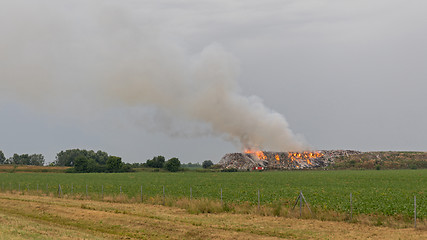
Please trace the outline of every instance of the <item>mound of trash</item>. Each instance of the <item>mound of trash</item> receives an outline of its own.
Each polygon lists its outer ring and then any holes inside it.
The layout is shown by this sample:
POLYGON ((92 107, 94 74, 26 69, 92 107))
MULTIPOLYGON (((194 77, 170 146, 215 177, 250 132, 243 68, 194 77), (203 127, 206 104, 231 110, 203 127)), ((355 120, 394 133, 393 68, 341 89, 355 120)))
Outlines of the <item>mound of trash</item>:
POLYGON ((218 164, 224 169, 253 170, 276 169, 308 169, 326 167, 334 163, 335 159, 338 157, 342 157, 356 154, 360 154, 363 152, 351 150, 320 150, 322 151, 304 152, 281 152, 259 151, 247 151, 244 153, 229 153, 223 156, 218 164))

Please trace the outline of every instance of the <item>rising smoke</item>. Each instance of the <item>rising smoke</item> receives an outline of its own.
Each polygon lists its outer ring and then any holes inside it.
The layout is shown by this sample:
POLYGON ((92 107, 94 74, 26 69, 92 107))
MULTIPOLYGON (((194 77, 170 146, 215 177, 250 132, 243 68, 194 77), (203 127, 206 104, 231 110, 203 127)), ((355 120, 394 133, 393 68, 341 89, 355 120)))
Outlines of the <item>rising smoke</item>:
POLYGON ((212 134, 221 136, 243 148, 252 148, 279 151, 299 151, 307 148, 305 144, 296 138, 282 115, 269 109, 256 97, 247 97, 239 93, 237 82, 238 74, 238 61, 218 44, 211 44, 198 53, 189 53, 158 26, 154 26, 148 17, 140 17, 133 11, 136 7, 122 3, 118 6, 110 4, 106 1, 28 1, 14 1, 0 2, 0 28, 2 37, 0 39, 0 71, 1 95, 19 97, 29 102, 43 104, 61 104, 72 99, 97 102, 107 106, 124 104, 139 107, 150 106, 169 113, 168 115, 191 121, 206 123, 212 134))

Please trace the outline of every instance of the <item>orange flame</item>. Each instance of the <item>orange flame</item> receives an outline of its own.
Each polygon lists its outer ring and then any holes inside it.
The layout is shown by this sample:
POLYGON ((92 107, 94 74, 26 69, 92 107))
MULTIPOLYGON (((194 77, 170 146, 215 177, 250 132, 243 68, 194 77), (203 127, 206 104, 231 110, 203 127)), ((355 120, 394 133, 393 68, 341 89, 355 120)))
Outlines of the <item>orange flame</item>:
POLYGON ((291 160, 292 161, 296 160, 297 161, 305 161, 309 164, 312 165, 311 161, 310 160, 318 158, 323 156, 323 154, 319 152, 306 152, 300 153, 294 152, 290 152, 289 151, 288 156, 291 160))
POLYGON ((263 152, 264 151, 255 151, 248 149, 249 150, 245 150, 245 153, 249 154, 253 154, 257 156, 259 158, 257 159, 261 159, 263 160, 267 159, 267 158, 263 152))
MULTIPOLYGON (((310 165, 312 165, 312 160, 323 156, 325 154, 323 154, 319 152, 288 152, 288 158, 289 158, 291 162, 297 161, 298 162, 305 162, 310 165)), ((262 160, 266 160, 267 158, 263 151, 247 149, 244 153, 249 154, 255 155, 258 159, 262 160)), ((275 157, 276 161, 280 162, 280 158, 279 154, 277 154, 273 157, 275 157)))

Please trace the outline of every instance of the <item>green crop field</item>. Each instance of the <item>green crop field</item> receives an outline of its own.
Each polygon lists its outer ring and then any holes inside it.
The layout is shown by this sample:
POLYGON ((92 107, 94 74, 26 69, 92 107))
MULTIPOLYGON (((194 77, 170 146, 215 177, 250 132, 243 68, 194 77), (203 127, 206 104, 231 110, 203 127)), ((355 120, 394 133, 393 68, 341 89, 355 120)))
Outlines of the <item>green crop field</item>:
POLYGON ((413 216, 414 194, 417 198, 417 209, 419 218, 427 218, 427 170, 379 170, 353 171, 349 170, 331 171, 292 171, 270 172, 208 172, 204 173, 192 172, 165 173, 161 172, 111 173, 66 174, 62 173, 0 173, 1 191, 17 190, 26 191, 34 191, 38 188, 40 192, 57 192, 60 183, 64 194, 71 195, 71 185, 74 193, 86 194, 86 184, 88 188, 88 195, 95 198, 100 196, 102 189, 105 196, 120 194, 120 186, 124 195, 139 198, 141 187, 144 198, 162 195, 162 188, 165 187, 166 197, 189 197, 191 186, 193 198, 200 198, 219 199, 221 188, 223 192, 223 201, 228 202, 244 202, 257 203, 257 192, 260 188, 261 198, 261 204, 280 202, 291 206, 301 190, 310 205, 318 209, 336 210, 340 212, 349 211, 349 194, 353 194, 353 207, 355 213, 413 216))

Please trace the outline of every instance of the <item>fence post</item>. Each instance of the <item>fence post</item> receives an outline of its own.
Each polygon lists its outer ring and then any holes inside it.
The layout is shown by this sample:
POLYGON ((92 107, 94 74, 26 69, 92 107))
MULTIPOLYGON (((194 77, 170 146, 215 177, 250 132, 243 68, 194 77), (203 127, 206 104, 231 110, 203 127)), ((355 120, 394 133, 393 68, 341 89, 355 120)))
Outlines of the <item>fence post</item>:
POLYGON ((86 198, 88 198, 88 185, 86 183, 86 198))
POLYGON ((71 185, 71 196, 73 193, 73 182, 71 185))
POLYGON ((46 192, 47 196, 49 192, 48 189, 48 184, 46 184, 46 192))
POLYGON ((101 187, 101 199, 103 199, 104 193, 103 188, 103 184, 101 187))
POLYGON ((39 190, 39 184, 37 182, 37 193, 39 190))
POLYGON ((350 221, 352 221, 353 210, 352 203, 352 193, 350 193, 350 221))
POLYGON ((221 197, 221 205, 223 205, 223 192, 222 187, 220 191, 221 197))
POLYGON ((20 193, 20 182, 18 186, 18 190, 20 193))
POLYGON ((120 195, 122 195, 122 186, 120 184, 120 195))
POLYGON ((416 206, 416 195, 414 195, 414 228, 416 228, 417 217, 416 206))
POLYGON ((142 204, 143 201, 143 197, 142 184, 140 187, 140 195, 141 193, 140 198, 142 204))
POLYGON ((190 202, 192 199, 192 187, 190 187, 190 202))
POLYGON ((299 201, 300 199, 300 218, 302 215, 302 190, 301 189, 300 194, 299 199, 300 197, 299 201))
POLYGON ((258 210, 260 210, 260 191, 258 188, 258 210))
POLYGON ((58 198, 62 197, 61 196, 61 192, 62 192, 60 184, 58 186, 58 198))

